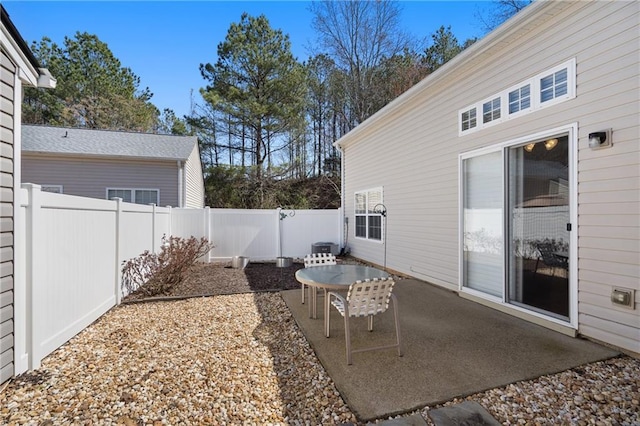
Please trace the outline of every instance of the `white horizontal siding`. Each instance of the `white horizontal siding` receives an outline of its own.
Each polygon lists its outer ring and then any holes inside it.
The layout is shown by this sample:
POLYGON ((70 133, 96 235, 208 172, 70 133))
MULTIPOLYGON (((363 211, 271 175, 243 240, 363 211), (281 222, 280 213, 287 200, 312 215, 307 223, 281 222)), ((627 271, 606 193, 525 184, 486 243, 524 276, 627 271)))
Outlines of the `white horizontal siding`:
POLYGON ((74 158, 51 156, 35 156, 29 153, 23 153, 22 160, 22 182, 43 185, 62 185, 65 194, 102 199, 106 199, 106 188, 122 188, 159 189, 160 195, 159 206, 178 206, 178 169, 176 161, 114 160, 91 158, 74 158))
POLYGON ((196 208, 200 208, 204 207, 204 199, 205 195, 202 168, 198 144, 196 144, 185 165, 186 173, 186 202, 185 207, 196 208))
POLYGON ((578 329, 582 334, 607 342, 605 335, 611 335, 610 343, 638 352, 640 341, 640 306, 621 315, 608 298, 613 285, 640 290, 640 137, 638 92, 640 77, 639 2, 552 2, 536 9, 537 16, 492 44, 487 51, 449 68, 448 73, 430 77, 341 140, 344 151, 345 190, 344 197, 345 214, 349 217, 349 245, 354 255, 379 264, 383 262, 384 246, 380 243, 354 238, 353 192, 383 186, 384 203, 387 208, 387 267, 451 288, 458 287, 458 154, 479 148, 506 142, 551 129, 578 123, 578 329), (462 136, 458 136, 458 110, 483 100, 574 57, 577 69, 575 98, 519 116, 462 136), (613 148, 601 150, 588 149, 588 133, 613 128, 613 148))
POLYGON ((0 112, 1 116, 0 129, 0 290, 0 385, 14 375, 14 330, 13 311, 14 289, 14 231, 13 224, 14 202, 14 163, 15 159, 13 130, 14 124, 14 85, 17 69, 13 62, 3 48, 0 52, 1 59, 0 64, 0 112))

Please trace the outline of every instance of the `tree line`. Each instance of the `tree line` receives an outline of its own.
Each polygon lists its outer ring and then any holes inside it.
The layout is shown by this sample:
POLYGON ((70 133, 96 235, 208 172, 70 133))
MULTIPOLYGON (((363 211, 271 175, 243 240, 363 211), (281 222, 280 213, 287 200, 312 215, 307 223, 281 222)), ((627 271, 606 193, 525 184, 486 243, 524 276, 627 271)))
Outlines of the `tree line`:
MULTIPOLYGON (((79 32, 59 46, 46 37, 31 47, 42 66, 48 68, 59 81, 55 90, 24 89, 23 123, 188 135, 196 135, 199 141, 208 205, 218 207, 271 208, 282 206, 297 208, 323 208, 339 206, 340 157, 333 143, 385 105, 475 42, 473 38, 459 42, 449 26, 440 26, 426 41, 418 42, 402 30, 399 4, 391 0, 318 1, 310 4, 317 41, 310 58, 300 63, 293 55, 289 38, 282 30, 272 28, 266 16, 241 15, 239 22, 230 24, 226 37, 217 47, 217 62, 200 64, 200 72, 206 85, 200 89, 202 103, 195 103, 187 116, 179 117, 170 109, 160 110, 151 102, 152 94, 149 88, 140 88, 140 78, 121 63, 97 36, 79 32)), ((498 1, 495 18, 499 22, 530 2, 498 1)))

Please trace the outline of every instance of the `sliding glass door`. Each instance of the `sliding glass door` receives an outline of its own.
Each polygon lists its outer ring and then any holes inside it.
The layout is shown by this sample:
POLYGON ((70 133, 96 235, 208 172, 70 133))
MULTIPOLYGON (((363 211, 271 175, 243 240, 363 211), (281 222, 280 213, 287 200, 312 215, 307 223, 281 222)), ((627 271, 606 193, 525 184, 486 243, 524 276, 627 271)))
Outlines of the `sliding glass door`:
POLYGON ((503 290, 503 212, 502 153, 498 151, 467 159, 463 164, 463 284, 467 288, 502 298, 503 290))
POLYGON ((507 163, 508 177, 507 181, 508 259, 508 302, 564 319, 569 317, 569 226, 570 221, 569 190, 568 136, 561 136, 530 144, 508 148, 507 163))
POLYGON ((467 290, 481 293, 507 303, 563 320, 569 320, 569 259, 570 205, 569 138, 566 133, 548 138, 531 140, 515 145, 497 148, 491 152, 483 152, 463 158, 461 163, 462 209, 461 219, 462 231, 462 285, 467 290))

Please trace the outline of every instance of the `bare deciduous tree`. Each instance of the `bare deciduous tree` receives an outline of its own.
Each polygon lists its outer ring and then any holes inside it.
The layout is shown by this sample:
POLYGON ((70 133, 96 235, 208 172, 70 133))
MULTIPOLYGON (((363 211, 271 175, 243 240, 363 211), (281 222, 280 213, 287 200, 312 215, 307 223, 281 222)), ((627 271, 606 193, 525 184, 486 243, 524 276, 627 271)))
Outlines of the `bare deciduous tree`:
POLYGON ((348 97, 347 121, 351 127, 355 127, 381 107, 371 95, 375 90, 374 86, 376 69, 385 58, 390 58, 402 52, 409 43, 409 37, 402 31, 400 23, 400 9, 398 3, 388 0, 366 1, 367 0, 335 1, 324 0, 313 2, 310 8, 314 16, 312 25, 319 37, 319 46, 325 50, 347 77, 343 89, 348 97))
POLYGON ((530 4, 531 4, 533 0, 496 0, 491 3, 489 10, 477 13, 478 18, 484 27, 484 30, 488 32, 496 28, 508 19, 530 4))

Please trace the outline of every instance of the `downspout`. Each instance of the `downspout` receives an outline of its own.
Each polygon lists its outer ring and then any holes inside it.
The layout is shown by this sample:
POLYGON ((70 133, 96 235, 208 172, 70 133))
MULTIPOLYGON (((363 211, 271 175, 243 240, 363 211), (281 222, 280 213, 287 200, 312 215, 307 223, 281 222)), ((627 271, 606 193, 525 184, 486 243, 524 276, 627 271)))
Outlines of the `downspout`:
POLYGON ((183 208, 184 206, 184 165, 183 161, 179 160, 177 161, 178 171, 178 208, 183 208))
POLYGON ((340 245, 342 247, 341 254, 346 254, 347 248, 345 245, 345 241, 347 241, 347 235, 348 229, 346 225, 347 221, 345 210, 345 170, 344 151, 340 144, 336 143, 335 146, 340 153, 341 163, 341 192, 340 196, 341 200, 340 208, 341 212, 340 217, 342 228, 341 238, 340 245))

